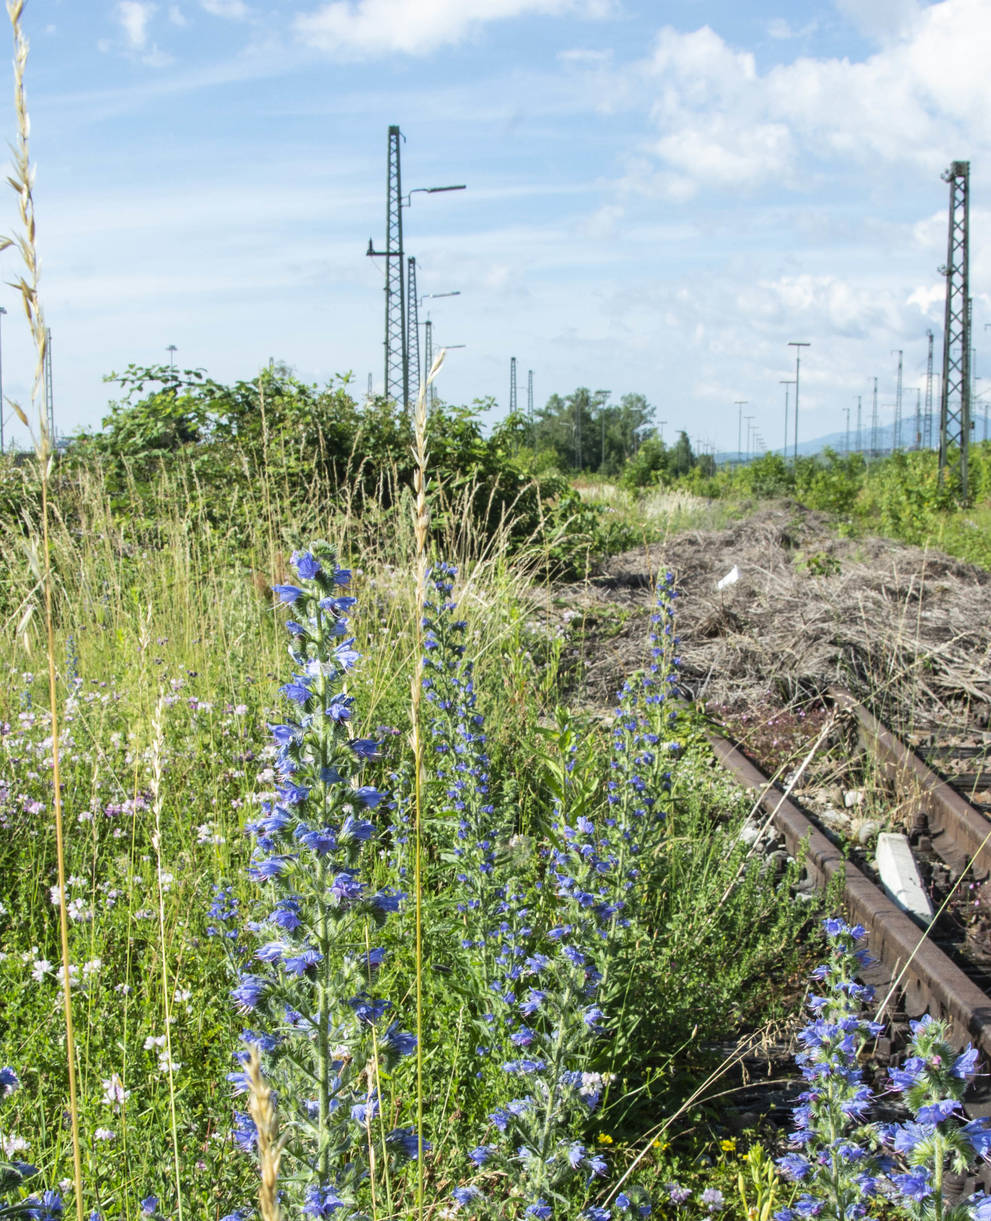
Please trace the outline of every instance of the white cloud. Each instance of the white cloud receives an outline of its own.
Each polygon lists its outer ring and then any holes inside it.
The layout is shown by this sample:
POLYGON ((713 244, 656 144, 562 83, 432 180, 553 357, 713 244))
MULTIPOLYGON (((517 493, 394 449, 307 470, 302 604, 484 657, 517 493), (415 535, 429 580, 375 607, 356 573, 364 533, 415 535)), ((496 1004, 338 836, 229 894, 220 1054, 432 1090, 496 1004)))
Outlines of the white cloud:
POLYGON ((118 0, 117 15, 129 47, 134 50, 141 50, 147 45, 149 22, 157 9, 157 5, 146 0, 118 0))
POLYGON ((181 28, 188 25, 188 21, 178 4, 172 4, 169 8, 169 19, 172 24, 181 28))
POLYGON ((294 23, 295 33, 315 48, 342 58, 372 58, 396 52, 417 55, 426 54, 442 46, 457 44, 485 22, 508 19, 529 14, 562 15, 566 13, 596 19, 609 15, 614 7, 610 0, 333 0, 312 13, 297 17, 294 23))
POLYGON ((249 15, 249 9, 243 0, 200 0, 201 6, 207 13, 218 17, 235 20, 243 20, 249 15))
POLYGON ((800 57, 759 73, 753 54, 733 48, 708 26, 689 33, 663 28, 641 72, 654 96, 650 114, 660 134, 649 147, 684 193, 684 182, 752 187, 775 178, 787 182, 807 157, 820 166, 831 157, 868 167, 877 159, 914 166, 932 174, 957 155, 977 158, 991 149, 984 118, 991 109, 991 84, 980 48, 991 44, 991 7, 983 0, 943 0, 919 12, 913 1, 893 4, 868 6, 872 13, 901 12, 899 34, 866 60, 800 57))

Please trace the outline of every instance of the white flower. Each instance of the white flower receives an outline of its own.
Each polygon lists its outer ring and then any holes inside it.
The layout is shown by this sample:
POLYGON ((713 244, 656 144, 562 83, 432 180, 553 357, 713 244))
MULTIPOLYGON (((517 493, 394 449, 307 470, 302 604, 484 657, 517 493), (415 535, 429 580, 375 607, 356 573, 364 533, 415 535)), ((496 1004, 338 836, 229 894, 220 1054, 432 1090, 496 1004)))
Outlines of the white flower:
POLYGON ((179 1071, 183 1067, 181 1063, 171 1059, 167 1052, 163 1052, 159 1057, 158 1066, 160 1072, 165 1073, 171 1072, 174 1073, 179 1071))
POLYGON ((45 959, 39 959, 34 961, 31 973, 33 979, 37 982, 41 982, 46 975, 52 972, 54 965, 45 959))
POLYGON ((130 1095, 130 1091, 124 1088, 121 1079, 117 1073, 113 1073, 110 1078, 102 1081, 104 1093, 103 1100, 105 1104, 111 1106, 116 1113, 120 1112, 130 1095))
POLYGON ((70 900, 67 909, 68 915, 71 921, 78 922, 88 921, 92 919, 92 910, 83 898, 75 898, 70 900))
POLYGON ((104 1128, 97 1128, 94 1132, 94 1140, 110 1142, 116 1139, 116 1133, 110 1129, 104 1128))
POLYGON ((152 1050, 164 1048, 166 1044, 166 1038, 163 1034, 162 1036, 147 1036, 143 1045, 144 1050, 152 1050))
POLYGON ((84 963, 82 969, 82 974, 84 981, 98 974, 102 967, 102 961, 99 957, 84 963))
POLYGON ((0 1134, 0 1149, 7 1158, 11 1158, 17 1153, 22 1152, 28 1149, 28 1142, 23 1138, 14 1134, 6 1135, 0 1134))
POLYGON ((61 903, 61 892, 60 887, 57 885, 50 888, 49 893, 51 902, 55 907, 59 907, 61 903))

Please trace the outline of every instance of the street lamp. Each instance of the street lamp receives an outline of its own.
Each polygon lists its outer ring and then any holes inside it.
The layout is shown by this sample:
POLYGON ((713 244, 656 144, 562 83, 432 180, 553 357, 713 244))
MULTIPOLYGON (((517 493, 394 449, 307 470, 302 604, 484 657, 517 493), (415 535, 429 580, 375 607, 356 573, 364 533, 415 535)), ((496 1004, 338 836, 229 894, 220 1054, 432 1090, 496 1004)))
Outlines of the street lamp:
POLYGON ((789 403, 789 392, 788 387, 796 382, 792 379, 779 380, 779 384, 784 384, 786 388, 784 426, 784 440, 782 456, 785 461, 787 460, 788 442, 788 425, 789 403))
POLYGON ((745 418, 748 424, 747 433, 747 449, 746 453, 747 457, 747 461, 749 464, 750 456, 750 444, 752 421, 757 417, 753 415, 743 417, 745 418))
POLYGON ((175 369, 175 354, 178 349, 175 344, 169 344, 166 349, 170 354, 170 368, 175 369))
POLYGON ((811 346, 811 342, 807 341, 789 341, 787 346, 796 346, 796 376, 795 381, 796 391, 794 425, 794 459, 797 463, 798 429, 799 391, 800 365, 800 350, 802 346, 811 346))

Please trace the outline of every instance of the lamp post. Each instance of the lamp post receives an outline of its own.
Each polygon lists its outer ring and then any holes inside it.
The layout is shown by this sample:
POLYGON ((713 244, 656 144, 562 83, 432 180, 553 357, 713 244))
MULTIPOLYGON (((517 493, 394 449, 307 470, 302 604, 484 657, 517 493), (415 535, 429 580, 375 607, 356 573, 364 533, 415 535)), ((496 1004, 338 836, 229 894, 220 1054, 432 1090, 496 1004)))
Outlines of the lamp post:
POLYGON ((173 344, 169 344, 166 349, 170 354, 170 368, 175 369, 175 354, 177 350, 177 345, 173 344))
POLYGON ((782 453, 783 460, 787 460, 788 446, 788 428, 789 406, 789 387, 796 382, 792 379, 783 379, 778 382, 786 386, 785 402, 784 431, 784 441, 782 453))
POLYGON ((389 374, 393 366, 391 339, 393 331, 399 339, 401 349, 400 376, 404 409, 409 406, 409 356, 406 339, 408 326, 408 311, 405 299, 405 271, 402 220, 402 208, 411 206, 412 195, 416 193, 434 194, 466 190, 465 184, 450 185, 426 188, 415 188, 405 195, 399 194, 398 138, 400 134, 398 128, 390 128, 390 169, 388 193, 387 249, 383 251, 374 250, 373 238, 369 239, 366 256, 386 258, 386 280, 385 386, 384 395, 389 398, 392 379, 389 374), (398 259, 398 285, 399 307, 397 312, 392 303, 393 292, 390 259, 398 259), (395 177, 397 194, 393 194, 393 181, 395 177), (395 135, 395 150, 393 154, 393 135, 395 135), (392 237, 394 229, 395 245, 392 237))
POLYGON ((787 346, 796 346, 796 374, 795 383, 796 389, 794 423, 794 459, 797 463, 798 451, 798 421, 799 399, 800 361, 800 350, 802 346, 811 346, 811 342, 807 341, 789 341, 787 346))
POLYGON ((749 464, 750 457, 750 443, 752 422, 756 417, 752 415, 743 417, 746 419, 748 425, 747 430, 747 444, 746 459, 749 464))

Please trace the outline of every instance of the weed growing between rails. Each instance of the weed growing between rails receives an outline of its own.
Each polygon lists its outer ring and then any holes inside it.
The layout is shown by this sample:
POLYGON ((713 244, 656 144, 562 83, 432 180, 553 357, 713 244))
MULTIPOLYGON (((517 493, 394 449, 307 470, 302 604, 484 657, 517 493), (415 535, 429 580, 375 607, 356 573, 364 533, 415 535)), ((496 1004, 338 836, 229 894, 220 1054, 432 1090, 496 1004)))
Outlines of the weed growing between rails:
POLYGON ((948 1044, 946 1025, 927 1016, 911 1023, 913 1038, 905 1064, 889 1070, 889 1090, 904 1096, 912 1117, 898 1124, 869 1123, 868 1116, 874 1097, 864 1078, 864 1050, 884 1026, 860 1015, 873 998, 873 989, 857 983, 855 975, 869 959, 860 944, 866 931, 835 917, 823 921, 830 958, 812 973, 821 993, 809 998, 812 1019, 799 1036, 805 1049, 797 1058, 807 1085, 795 1110, 794 1151, 777 1162, 784 1176, 800 1185, 802 1194, 774 1214, 775 1221, 796 1221, 816 1217, 842 1221, 868 1216, 872 1209, 893 1208, 914 1221, 987 1221, 991 1216, 991 1198, 981 1193, 951 1205, 944 1195, 945 1172, 963 1173, 975 1158, 991 1156, 991 1122, 981 1119, 964 1123, 960 1117, 966 1084, 978 1073, 978 1053, 971 1045, 958 1055, 948 1044))

